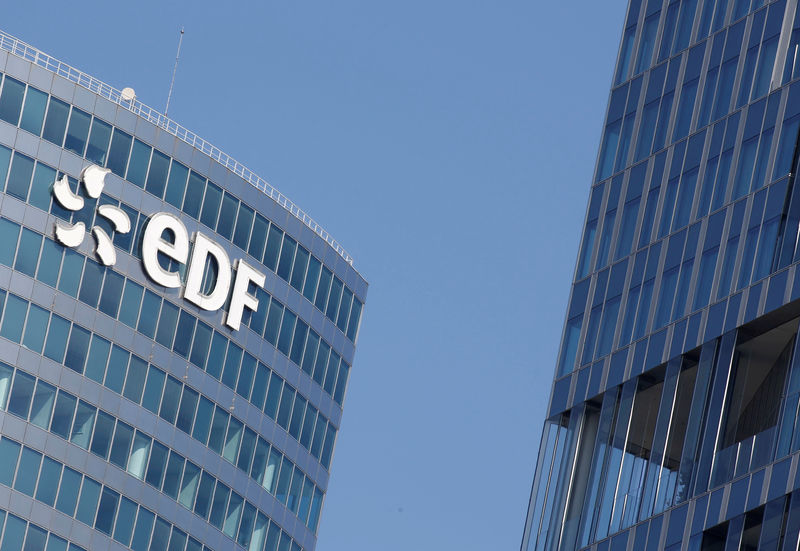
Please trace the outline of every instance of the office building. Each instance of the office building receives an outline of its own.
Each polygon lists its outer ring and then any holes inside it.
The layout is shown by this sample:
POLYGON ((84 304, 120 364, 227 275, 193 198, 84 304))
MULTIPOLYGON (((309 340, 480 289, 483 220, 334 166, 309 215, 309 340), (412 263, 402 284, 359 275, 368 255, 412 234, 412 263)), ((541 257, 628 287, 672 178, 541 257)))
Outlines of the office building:
POLYGON ((311 218, 258 176, 206 141, 137 100, 132 89, 117 90, 0 31, 0 550, 82 549, 299 551, 313 550, 367 286, 343 248, 311 218))
POLYGON ((612 84, 538 460, 522 546, 524 551, 590 549, 599 551, 650 550, 795 550, 800 532, 800 419, 800 341, 797 337, 800 316, 798 143, 800 128, 800 11, 796 0, 631 0, 624 16, 619 53, 612 84))

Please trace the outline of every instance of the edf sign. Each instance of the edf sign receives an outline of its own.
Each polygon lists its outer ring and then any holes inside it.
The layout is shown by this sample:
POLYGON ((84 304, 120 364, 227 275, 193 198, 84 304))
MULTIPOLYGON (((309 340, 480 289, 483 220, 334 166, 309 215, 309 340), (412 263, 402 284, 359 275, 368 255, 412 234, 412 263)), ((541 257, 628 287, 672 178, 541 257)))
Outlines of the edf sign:
POLYGON ((228 297, 232 276, 232 268, 236 272, 229 308, 224 323, 233 330, 239 330, 244 307, 255 311, 258 306, 258 299, 247 291, 251 282, 263 289, 266 276, 241 259, 236 260, 232 266, 228 256, 224 249, 201 232, 195 232, 192 238, 193 245, 190 258, 190 242, 188 232, 184 224, 175 216, 162 212, 152 216, 146 225, 142 243, 142 257, 145 270, 149 277, 159 284, 171 288, 181 288, 181 273, 164 269, 158 261, 158 252, 183 265, 188 264, 185 286, 182 291, 183 298, 208 311, 216 311, 224 305, 228 297), (216 263, 218 275, 211 290, 206 294, 201 290, 206 263, 209 258, 216 263))

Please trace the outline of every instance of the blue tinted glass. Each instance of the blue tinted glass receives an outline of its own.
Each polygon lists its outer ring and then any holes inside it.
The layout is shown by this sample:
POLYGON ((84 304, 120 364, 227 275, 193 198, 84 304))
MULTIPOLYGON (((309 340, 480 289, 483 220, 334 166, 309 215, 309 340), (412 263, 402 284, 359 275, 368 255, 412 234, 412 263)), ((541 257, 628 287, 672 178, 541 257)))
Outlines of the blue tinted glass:
POLYGON ((32 497, 34 492, 41 462, 42 454, 34 451, 29 448, 25 447, 22 451, 19 468, 17 474, 14 485, 14 489, 32 497))
POLYGON ((63 141, 69 114, 70 106, 66 103, 51 96, 45 121, 42 137, 60 147, 63 141))
POLYGON ((58 462, 48 457, 45 457, 42 465, 39 486, 36 495, 36 499, 43 502, 52 507, 54 505, 62 470, 62 465, 58 462))
POLYGON ((56 172, 55 170, 40 163, 37 163, 34 174, 29 199, 29 203, 47 212, 50 208, 51 194, 50 190, 56 179, 56 172))
POLYGON ((217 225, 217 233, 218 233, 227 239, 231 239, 233 229, 236 217, 239 202, 234 197, 225 192, 219 218, 217 225))
MULTIPOLYGON (((55 288, 57 282, 64 248, 53 241, 49 239, 45 239, 43 245, 36 278, 40 281, 55 288)), ((0 227, 0 234, 2 230, 0 227)))
POLYGON ((77 325, 73 325, 72 331, 70 337, 64 364, 78 373, 82 373, 89 346, 90 333, 77 325))
POLYGON ((56 509, 71 517, 74 512, 81 484, 82 475, 69 467, 65 467, 62 474, 62 478, 58 498, 56 504, 56 509))
POLYGON ((200 206, 203 199, 203 195, 206 179, 193 171, 191 171, 189 176, 187 188, 182 209, 185 213, 194 218, 197 218, 200 211, 200 206))
POLYGON ((20 231, 20 226, 14 223, 4 219, 0 219, 0 263, 10 267, 12 266, 17 246, 17 242, 20 231))
POLYGON ((30 422, 46 430, 47 430, 50 424, 50 418, 52 411, 56 392, 56 388, 40 380, 37 384, 33 399, 32 407, 30 415, 30 422))
POLYGON ((27 199, 33 172, 34 162, 31 158, 18 153, 14 153, 6 189, 7 193, 24 201, 28 200, 27 199))
POLYGON ((183 199, 189 172, 185 166, 175 161, 173 161, 170 169, 166 192, 164 198, 167 202, 180 209, 183 203, 183 199))
POLYGON ((142 305, 142 313, 137 326, 137 330, 149 338, 153 338, 161 304, 161 298, 157 295, 146 289, 142 305))
POLYGON ((132 328, 136 328, 136 323, 138 319, 140 307, 142 303, 143 287, 128 279, 125 284, 119 316, 119 320, 132 328))
POLYGON ((219 333, 215 332, 212 339, 211 347, 206 366, 206 370, 208 374, 218 379, 219 379, 222 368, 224 363, 225 353, 227 346, 228 340, 219 333))
POLYGON ((6 76, 4 80, 2 91, 0 94, 0 119, 16 126, 19 120, 25 89, 25 84, 10 77, 6 76))
POLYGON ((80 499, 75 516, 76 519, 90 526, 94 524, 95 515, 97 510, 97 505, 100 492, 100 485, 92 479, 85 477, 81 489, 80 499))
POLYGON ((130 355, 127 351, 115 345, 112 349, 109 361, 104 385, 117 393, 121 394, 123 389, 124 382, 130 355))
POLYGON ((208 181, 205 192, 205 197, 203 203, 202 213, 200 218, 201 222, 210 228, 214 229, 216 226, 217 220, 219 213, 222 196, 222 191, 219 187, 208 181))
POLYGON ((153 413, 157 414, 159 408, 161 396, 163 389, 165 376, 164 372, 150 365, 143 398, 142 405, 153 413))
POLYGON ((119 494, 106 487, 102 491, 94 527, 98 530, 111 536, 114 518, 119 500, 119 494))
POLYGON ((90 259, 87 259, 80 287, 79 300, 93 308, 97 307, 104 274, 105 268, 98 263, 90 259))
POLYGON ((111 133, 111 126, 95 117, 93 120, 88 145, 86 152, 86 159, 95 163, 101 166, 105 166, 106 157, 108 150, 111 133))
POLYGON ((133 428, 121 422, 118 422, 114 434, 113 440, 109 457, 109 461, 113 464, 118 466, 124 470, 126 467, 133 437, 133 428))
POLYGON ((186 358, 189 353, 189 349, 191 345, 194 328, 196 322, 196 318, 187 312, 182 310, 180 313, 180 317, 178 323, 173 350, 180 355, 186 358))
POLYGON ((175 416, 176 416, 180 399, 182 385, 179 381, 172 377, 168 377, 165 385, 163 398, 159 414, 161 417, 171 424, 175 423, 175 416))
POLYGON ((100 296, 99 309, 113 318, 117 317, 123 287, 124 277, 111 270, 107 270, 105 274, 105 278, 101 298, 100 296))
POLYGON ((25 329, 25 334, 23 340, 23 345, 29 349, 41 354, 44 344, 45 336, 50 315, 49 311, 33 304, 31 304, 25 329))
POLYGON ((202 322, 198 322, 193 341, 190 359, 191 363, 201 368, 201 369, 205 367, 205 363, 208 352, 211 339, 211 328, 202 322))
POLYGON ((163 196, 167 180, 167 175, 169 168, 170 159, 166 155, 154 149, 148 173, 146 185, 146 190, 160 198, 163 196))
POLYGON ((107 167, 118 176, 124 177, 126 171, 132 140, 131 136, 115 128, 108 155, 107 167))
POLYGON ((32 376, 18 370, 17 369, 7 408, 8 412, 27 420, 36 379, 32 376))
POLYGON ((212 415, 214 410, 214 406, 212 402, 204 397, 201 397, 197 407, 197 411, 193 430, 192 437, 204 444, 207 442, 212 415))
POLYGON ((191 435, 192 420, 193 421, 198 400, 198 393, 187 387, 183 387, 183 390, 177 417, 176 424, 177 428, 191 435))
POLYGON ((64 148, 82 157, 85 149, 89 133, 89 129, 91 121, 91 116, 77 108, 73 107, 68 129, 64 144, 64 148))
POLYGON ((115 419, 102 411, 98 411, 90 450, 95 454, 103 458, 107 458, 111 441, 111 437, 114 429, 115 419))
POLYGON ((158 329, 156 335, 156 341, 169 349, 172 347, 172 343, 174 336, 178 313, 178 307, 167 301, 164 301, 159 318, 158 329))
POLYGON ((69 438, 72 421, 76 405, 76 398, 62 391, 59 391, 54 408, 53 418, 51 424, 50 431, 59 436, 65 439, 69 438))
POLYGON ((25 319, 28 306, 28 302, 10 293, 7 297, 5 308, 3 315, 3 322, 0 331, 0 335, 17 343, 20 342, 25 319))
POLYGON ((76 297, 78 293, 84 261, 84 257, 73 250, 69 249, 65 249, 64 257, 58 287, 59 290, 72 296, 76 297))
POLYGON ((115 540, 127 546, 130 542, 133 531, 134 521, 136 517, 137 505, 132 501, 122 496, 119 506, 119 513, 115 524, 113 536, 115 540))
MULTIPOLYGON (((127 172, 126 179, 141 188, 144 188, 145 180, 147 174, 152 148, 137 139, 135 139, 133 145, 127 172)), ((112 154, 114 145, 112 141, 112 154)))
POLYGON ((3 438, 0 442, 0 483, 11 488, 20 451, 20 445, 10 440, 3 438))
POLYGON ((41 132, 48 95, 45 93, 29 86, 27 92, 24 106, 20 123, 20 128, 28 131, 38 136, 41 132))
POLYGON ((263 260, 264 265, 271 270, 275 271, 278 263, 278 258, 280 253, 283 236, 283 232, 278 228, 271 224, 263 260))
POLYGON ((91 342, 88 358, 85 369, 85 376, 99 383, 103 383, 110 347, 110 342, 95 335, 93 335, 91 342))
POLYGON ((241 203, 239 210, 232 242, 244 250, 247 250, 248 240, 250 233, 254 215, 254 211, 245 205, 241 203))
POLYGON ((27 522, 13 515, 9 514, 6 521, 3 539, 2 547, 0 547, 0 551, 17 551, 21 550, 26 530, 27 522))
POLYGON ((95 418, 96 408, 82 401, 79 401, 75 416, 74 422, 71 434, 70 441, 84 449, 88 449, 95 418))
POLYGON ((138 513, 132 541, 130 547, 135 551, 147 551, 155 515, 148 510, 140 507, 138 513))
POLYGON ((124 391, 123 395, 134 402, 139 403, 141 399, 144 387, 147 370, 147 363, 136 356, 132 355, 130 361, 126 378, 124 391))

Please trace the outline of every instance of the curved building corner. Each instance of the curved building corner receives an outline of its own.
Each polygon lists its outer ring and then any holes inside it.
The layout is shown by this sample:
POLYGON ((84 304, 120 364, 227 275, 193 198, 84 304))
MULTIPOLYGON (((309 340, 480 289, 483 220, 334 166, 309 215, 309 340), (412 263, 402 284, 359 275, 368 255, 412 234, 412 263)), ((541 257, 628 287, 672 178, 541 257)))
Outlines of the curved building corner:
POLYGON ((292 551, 313 550, 367 289, 348 254, 325 230, 284 196, 226 154, 149 107, 0 31, 0 545, 4 549, 115 549, 292 551))

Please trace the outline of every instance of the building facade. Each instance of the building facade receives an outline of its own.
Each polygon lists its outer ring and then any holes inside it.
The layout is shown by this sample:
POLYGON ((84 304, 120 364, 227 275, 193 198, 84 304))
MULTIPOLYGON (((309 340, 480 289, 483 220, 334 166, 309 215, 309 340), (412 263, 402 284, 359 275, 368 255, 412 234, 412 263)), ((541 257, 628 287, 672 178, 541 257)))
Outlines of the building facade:
POLYGON ((798 142, 800 135, 800 14, 797 0, 629 0, 565 323, 522 544, 523 551, 590 549, 599 551, 690 550, 797 550, 800 530, 800 419, 800 339, 796 338, 800 316, 798 142))
POLYGON ((0 31, 0 550, 80 549, 297 551, 313 550, 367 286, 345 251, 314 221, 272 187, 218 149, 140 102, 0 31))

